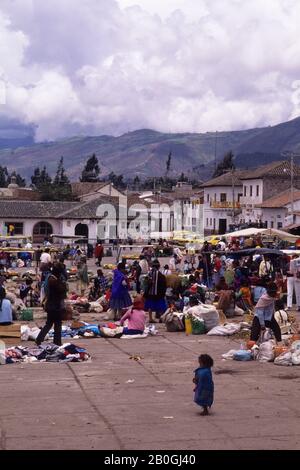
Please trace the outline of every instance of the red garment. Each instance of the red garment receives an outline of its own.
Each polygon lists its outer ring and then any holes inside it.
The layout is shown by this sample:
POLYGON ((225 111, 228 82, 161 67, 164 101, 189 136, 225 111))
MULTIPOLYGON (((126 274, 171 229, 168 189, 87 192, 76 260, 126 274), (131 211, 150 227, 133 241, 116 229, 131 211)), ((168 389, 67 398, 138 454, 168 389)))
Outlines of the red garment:
POLYGON ((103 256, 104 249, 102 245, 96 245, 95 250, 95 257, 98 258, 103 256))
POLYGON ((219 258, 215 260, 214 267, 217 272, 219 272, 222 266, 222 263, 220 259, 219 258))

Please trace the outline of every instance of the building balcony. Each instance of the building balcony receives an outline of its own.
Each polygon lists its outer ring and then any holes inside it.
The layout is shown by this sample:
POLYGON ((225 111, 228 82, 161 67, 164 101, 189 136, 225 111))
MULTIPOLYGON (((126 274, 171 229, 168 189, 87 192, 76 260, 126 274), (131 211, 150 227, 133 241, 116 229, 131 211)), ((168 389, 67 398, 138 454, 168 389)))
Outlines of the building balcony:
POLYGON ((218 201, 211 201, 210 203, 210 207, 214 209, 222 209, 226 210, 231 209, 240 209, 241 207, 241 206, 240 202, 237 201, 233 203, 232 201, 222 201, 224 202, 218 201))

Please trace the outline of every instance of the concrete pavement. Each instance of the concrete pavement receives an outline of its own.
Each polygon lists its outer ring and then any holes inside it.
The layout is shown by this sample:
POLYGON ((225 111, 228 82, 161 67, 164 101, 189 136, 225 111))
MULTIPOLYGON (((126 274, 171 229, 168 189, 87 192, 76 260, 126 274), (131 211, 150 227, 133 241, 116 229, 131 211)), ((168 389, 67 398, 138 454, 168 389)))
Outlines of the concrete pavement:
POLYGON ((222 361, 221 354, 239 346, 240 341, 225 338, 201 336, 187 336, 183 333, 167 333, 163 325, 159 325, 160 336, 137 340, 115 339, 81 339, 74 342, 87 348, 93 357, 91 363, 55 364, 51 363, 19 364, 0 366, 0 449, 105 449, 109 450, 126 449, 164 450, 193 449, 300 449, 300 405, 299 401, 300 367, 285 368, 269 363, 222 361), (193 403, 193 371, 197 366, 197 356, 201 353, 209 353, 214 359, 215 403, 210 417, 200 417, 200 408, 193 403), (138 355, 143 358, 138 362, 130 359, 130 355, 138 355))

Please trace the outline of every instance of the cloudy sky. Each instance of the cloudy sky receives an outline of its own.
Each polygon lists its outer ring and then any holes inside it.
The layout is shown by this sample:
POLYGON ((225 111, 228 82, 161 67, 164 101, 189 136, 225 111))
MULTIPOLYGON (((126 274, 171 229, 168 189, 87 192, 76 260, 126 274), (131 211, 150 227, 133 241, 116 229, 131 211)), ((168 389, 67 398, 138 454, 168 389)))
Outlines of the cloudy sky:
POLYGON ((25 124, 34 123, 37 127, 36 140, 54 139, 81 134, 119 134, 141 128, 151 128, 166 132, 198 132, 241 129, 278 123, 300 115, 300 42, 299 38, 300 0, 46 0, 0 0, 0 102, 0 119, 17 119, 25 124))

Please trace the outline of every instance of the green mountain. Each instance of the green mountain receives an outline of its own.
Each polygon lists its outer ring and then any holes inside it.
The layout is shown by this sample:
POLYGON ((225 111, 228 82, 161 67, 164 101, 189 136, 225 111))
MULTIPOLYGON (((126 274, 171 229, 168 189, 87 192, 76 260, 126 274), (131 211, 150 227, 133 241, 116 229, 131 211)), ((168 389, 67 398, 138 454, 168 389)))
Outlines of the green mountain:
POLYGON ((221 159, 227 151, 232 150, 236 157, 236 165, 242 167, 252 167, 278 159, 282 159, 281 153, 285 150, 300 151, 300 117, 291 121, 271 127, 229 132, 209 132, 201 134, 191 133, 168 134, 146 129, 139 130, 116 137, 110 136, 78 137, 14 148, 0 149, 0 164, 15 170, 29 178, 36 166, 46 165, 51 174, 55 172, 59 158, 63 155, 66 168, 71 178, 75 180, 80 174, 87 156, 96 153, 101 165, 102 175, 106 175, 112 171, 118 174, 122 173, 126 177, 134 177, 161 176, 165 174, 167 155, 172 152, 171 170, 168 176, 175 176, 183 172, 189 176, 205 180, 211 176, 214 166, 216 152, 217 160, 221 159))

